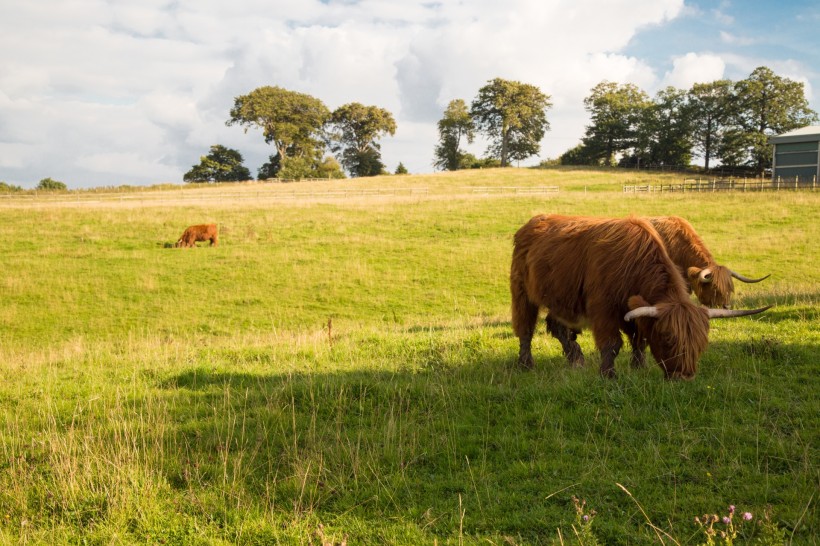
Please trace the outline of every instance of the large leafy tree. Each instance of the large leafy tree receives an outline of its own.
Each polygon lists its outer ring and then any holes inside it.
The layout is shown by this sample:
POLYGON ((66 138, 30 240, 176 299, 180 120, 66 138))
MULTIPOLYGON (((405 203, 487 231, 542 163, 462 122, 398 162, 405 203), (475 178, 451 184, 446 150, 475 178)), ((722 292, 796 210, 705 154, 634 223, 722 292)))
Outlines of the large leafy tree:
POLYGON ((728 127, 733 101, 732 82, 724 79, 706 83, 700 83, 694 84, 687 94, 688 108, 692 132, 691 134, 693 149, 698 156, 703 158, 705 169, 709 169, 712 158, 716 156, 728 127))
POLYGON ((242 181, 251 179, 251 173, 243 164, 243 157, 238 151, 219 145, 212 145, 208 155, 200 157, 200 164, 192 167, 184 176, 184 182, 225 182, 242 181))
POLYGON ((583 144, 586 149, 586 156, 609 165, 614 164, 616 153, 626 153, 638 146, 638 129, 645 117, 645 110, 652 105, 646 93, 633 84, 618 84, 613 82, 603 81, 594 87, 584 101, 585 109, 590 113, 591 122, 586 128, 583 144))
POLYGON ((316 157, 321 158, 324 148, 323 129, 330 116, 329 109, 319 100, 309 95, 288 90, 275 86, 265 86, 256 89, 246 95, 237 96, 234 100, 234 105, 230 112, 230 118, 225 122, 228 126, 236 124, 243 126, 246 131, 250 128, 257 128, 262 130, 266 143, 273 144, 283 166, 289 158, 316 157))
POLYGON ((384 173, 385 167, 381 160, 379 139, 387 135, 394 135, 397 127, 391 112, 376 106, 368 106, 355 102, 341 106, 332 113, 329 123, 328 138, 333 150, 346 170, 352 177, 373 176, 384 173))
POLYGON ((804 91, 804 84, 777 75, 768 67, 758 67, 745 79, 737 82, 734 87, 735 103, 734 113, 736 126, 744 135, 743 140, 747 148, 751 163, 762 176, 764 169, 771 165, 771 149, 767 137, 810 124, 818 119, 817 113, 809 108, 804 91))
POLYGON ((476 129, 484 133, 490 140, 488 155, 500 159, 502 167, 508 166, 511 161, 521 160, 536 154, 540 151, 540 142, 549 126, 545 112, 551 107, 550 96, 543 93, 535 86, 519 82, 495 78, 482 87, 471 105, 471 113, 476 129))
POLYGON ((467 143, 472 143, 475 135, 475 129, 470 112, 464 100, 456 98, 449 103, 442 118, 438 123, 439 141, 434 153, 434 167, 444 170, 457 170, 461 168, 465 153, 460 147, 462 138, 466 139, 467 143))
POLYGON ((643 163, 658 166, 686 166, 690 164, 692 147, 690 118, 685 92, 673 87, 667 87, 657 93, 655 99, 639 110, 642 115, 636 125, 633 157, 643 163))

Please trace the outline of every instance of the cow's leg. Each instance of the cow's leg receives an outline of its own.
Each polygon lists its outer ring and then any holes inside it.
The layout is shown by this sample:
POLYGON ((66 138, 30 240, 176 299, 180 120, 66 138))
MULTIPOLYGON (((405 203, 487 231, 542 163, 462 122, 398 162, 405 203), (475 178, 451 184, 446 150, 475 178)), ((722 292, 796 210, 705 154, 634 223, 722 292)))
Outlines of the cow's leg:
POLYGON ((519 320, 514 322, 514 326, 515 332, 519 339, 519 348, 518 365, 526 369, 532 369, 534 366, 534 360, 531 353, 531 344, 537 322, 538 310, 538 306, 529 305, 523 311, 524 317, 519 316, 519 320))
POLYGON ((604 377, 609 378, 616 378, 614 363, 616 357, 622 348, 623 342, 620 336, 620 332, 616 331, 614 336, 606 336, 602 338, 596 337, 596 344, 600 352, 601 356, 600 374, 604 377))
POLYGON ((534 361, 531 352, 531 343, 534 333, 537 321, 539 308, 530 301, 526 294, 524 287, 513 284, 511 288, 512 294, 512 324, 514 332, 519 339, 519 348, 518 365, 526 369, 530 369, 534 367, 534 361))
POLYGON ((546 323, 547 331, 560 342, 565 356, 572 367, 579 367, 583 366, 585 362, 582 350, 576 340, 579 332, 568 327, 555 319, 549 314, 546 315, 546 323))
POLYGON ((630 363, 633 368, 644 368, 646 365, 646 359, 645 354, 646 344, 646 340, 637 340, 637 338, 632 338, 631 341, 632 351, 630 363))
POLYGON ((646 366, 645 352, 647 344, 646 340, 634 329, 630 328, 625 331, 629 339, 632 350, 630 363, 633 368, 642 368, 646 366))

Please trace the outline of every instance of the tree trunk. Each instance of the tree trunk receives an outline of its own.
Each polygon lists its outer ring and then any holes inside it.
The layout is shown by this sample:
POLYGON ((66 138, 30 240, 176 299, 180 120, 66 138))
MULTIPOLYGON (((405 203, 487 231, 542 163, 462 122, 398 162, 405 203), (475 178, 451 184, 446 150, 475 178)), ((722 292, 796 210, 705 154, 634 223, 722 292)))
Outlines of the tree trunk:
POLYGON ((508 129, 505 125, 502 129, 502 135, 501 158, 501 167, 507 167, 508 143, 508 129))

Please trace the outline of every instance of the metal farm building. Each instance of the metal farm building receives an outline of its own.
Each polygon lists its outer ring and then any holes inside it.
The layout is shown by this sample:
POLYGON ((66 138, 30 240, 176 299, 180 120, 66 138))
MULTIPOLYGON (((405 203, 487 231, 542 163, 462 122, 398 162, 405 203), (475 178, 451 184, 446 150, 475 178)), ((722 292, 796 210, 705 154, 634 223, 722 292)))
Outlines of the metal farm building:
POLYGON ((773 181, 792 182, 803 184, 809 183, 814 185, 820 177, 820 162, 819 158, 820 138, 820 126, 808 126, 775 136, 770 137, 769 141, 773 146, 773 162, 772 171, 773 181))

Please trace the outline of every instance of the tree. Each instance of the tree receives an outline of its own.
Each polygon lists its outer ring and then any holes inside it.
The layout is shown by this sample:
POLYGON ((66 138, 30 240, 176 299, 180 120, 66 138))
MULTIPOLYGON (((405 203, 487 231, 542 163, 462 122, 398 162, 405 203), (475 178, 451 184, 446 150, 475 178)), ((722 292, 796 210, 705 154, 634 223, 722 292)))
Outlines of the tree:
POLYGON ((434 167, 444 170, 459 170, 464 154, 460 147, 462 137, 466 138, 467 143, 472 143, 474 139, 475 129, 470 113, 464 100, 456 98, 449 103, 442 119, 438 122, 439 142, 435 149, 434 156, 434 167))
POLYGON ((14 185, 0 180, 0 192, 6 193, 22 191, 24 189, 20 186, 14 185))
POLYGON ((67 185, 60 181, 55 180, 49 177, 41 179, 35 189, 38 190, 49 190, 47 191, 56 190, 61 191, 67 189, 67 185))
POLYGON ((316 178, 339 179, 345 178, 344 172, 341 166, 337 160, 331 156, 327 156, 320 162, 316 168, 316 178))
POLYGON ((330 118, 328 136, 332 149, 350 175, 354 177, 373 176, 384 173, 385 167, 381 160, 380 146, 378 141, 382 136, 395 134, 396 123, 390 111, 374 106, 367 106, 354 102, 340 107, 333 112, 330 118))
POLYGON ((268 161, 259 168, 257 179, 262 180, 273 178, 295 179, 310 178, 317 178, 336 179, 345 178, 344 172, 338 162, 330 156, 324 158, 318 157, 300 157, 290 158, 283 168, 280 158, 277 154, 270 156, 268 161))
POLYGON ((724 79, 711 82, 695 84, 688 92, 688 101, 690 118, 692 129, 692 141, 695 152, 704 159, 704 166, 707 171, 710 167, 711 158, 716 155, 728 126, 733 95, 732 90, 732 82, 724 79))
POLYGON ((590 155, 589 149, 583 144, 579 144, 571 149, 566 151, 559 158, 560 165, 589 165, 595 163, 596 159, 590 155))
POLYGON ((598 162, 610 165, 614 164, 616 153, 627 152, 636 146, 637 128, 644 115, 644 110, 652 104, 647 94, 632 84, 620 84, 604 81, 592 88, 590 95, 584 99, 585 109, 591 114, 591 124, 587 126, 583 141, 587 156, 598 162))
POLYGON ((768 143, 768 137, 808 125, 818 120, 817 113, 809 108, 804 91, 804 84, 778 76, 768 67, 757 67, 747 79, 737 82, 734 87, 736 108, 734 112, 736 125, 747 135, 746 142, 750 157, 750 163, 755 166, 761 177, 766 167, 771 167, 771 147, 768 143))
POLYGON ((471 107, 471 115, 476 129, 485 133, 491 142, 487 152, 489 156, 499 158, 502 167, 507 166, 510 161, 521 160, 536 154, 540 151, 540 142, 549 127, 545 112, 552 106, 550 98, 533 85, 495 78, 481 88, 471 107))
POLYGON ((634 129, 635 139, 633 146, 632 158, 638 167, 642 164, 660 166, 688 166, 691 161, 691 151, 692 147, 690 118, 685 92, 672 86, 657 92, 656 98, 639 110, 639 117, 634 129))
POLYGON ((184 181, 197 183, 206 182, 225 182, 242 181, 251 179, 251 173, 243 164, 243 157, 238 151, 219 145, 212 145, 208 155, 201 157, 200 164, 192 167, 184 176, 184 181))
POLYGON ((397 167, 395 171, 396 176, 397 175, 401 175, 408 174, 409 172, 402 162, 400 162, 397 167))
POLYGON ((265 86, 255 89, 249 94, 236 97, 227 125, 239 124, 247 130, 252 127, 262 129, 266 144, 273 144, 280 159, 280 163, 284 166, 289 158, 298 157, 321 157, 324 149, 322 134, 323 129, 330 116, 329 109, 319 100, 309 95, 288 90, 278 87, 265 86))
POLYGON ((269 156, 269 160, 260 167, 257 172, 257 180, 265 180, 273 178, 277 178, 282 167, 281 162, 281 157, 278 153, 269 156))

